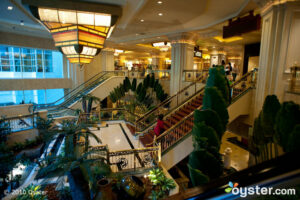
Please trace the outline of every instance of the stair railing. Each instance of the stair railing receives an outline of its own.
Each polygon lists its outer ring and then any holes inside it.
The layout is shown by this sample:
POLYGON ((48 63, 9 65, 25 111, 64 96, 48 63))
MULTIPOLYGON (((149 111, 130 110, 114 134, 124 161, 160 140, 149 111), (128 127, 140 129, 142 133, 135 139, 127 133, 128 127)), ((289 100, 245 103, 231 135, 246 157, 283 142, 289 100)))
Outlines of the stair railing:
POLYGON ((199 85, 199 83, 203 83, 205 82, 208 75, 208 71, 205 71, 197 80, 197 81, 191 83, 179 91, 175 94, 171 96, 154 108, 146 113, 136 121, 136 133, 137 135, 141 135, 149 129, 156 121, 156 119, 159 114, 163 114, 164 116, 168 115, 175 110, 175 109, 184 104, 197 94, 202 91, 203 87, 204 86, 199 85))
MULTIPOLYGON (((146 145, 151 147, 154 143, 155 146, 161 146, 162 153, 163 153, 171 147, 180 141, 191 132, 194 122, 194 111, 192 111, 192 112, 159 136, 154 138, 153 142, 149 144, 146 145)), ((237 100, 235 99, 238 99, 245 93, 251 89, 255 86, 255 81, 253 78, 256 74, 256 70, 254 70, 247 73, 243 76, 237 81, 231 85, 231 90, 238 92, 234 95, 232 95, 233 100, 232 98, 231 104, 237 100), (242 85, 246 84, 246 86, 245 87, 242 85)), ((201 109, 202 105, 197 108, 201 109)))

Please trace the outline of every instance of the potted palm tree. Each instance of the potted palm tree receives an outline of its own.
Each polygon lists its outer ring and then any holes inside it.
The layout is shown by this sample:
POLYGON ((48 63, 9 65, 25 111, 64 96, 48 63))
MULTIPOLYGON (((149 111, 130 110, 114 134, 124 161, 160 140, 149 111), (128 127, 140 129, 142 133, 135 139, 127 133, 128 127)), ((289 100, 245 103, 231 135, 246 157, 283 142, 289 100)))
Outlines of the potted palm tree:
POLYGON ((57 130, 59 134, 63 134, 65 138, 65 145, 64 154, 58 156, 54 156, 50 158, 49 164, 40 170, 36 178, 59 176, 67 175, 73 200, 82 200, 80 199, 90 200, 91 198, 90 190, 89 185, 89 178, 92 177, 86 174, 91 170, 89 169, 91 162, 92 164, 95 160, 88 157, 91 153, 89 149, 89 137, 93 137, 99 144, 101 142, 99 138, 94 134, 89 131, 82 125, 77 125, 74 120, 69 121, 66 120, 62 122, 61 130, 57 130), (85 137, 84 148, 78 142, 78 137, 85 137))

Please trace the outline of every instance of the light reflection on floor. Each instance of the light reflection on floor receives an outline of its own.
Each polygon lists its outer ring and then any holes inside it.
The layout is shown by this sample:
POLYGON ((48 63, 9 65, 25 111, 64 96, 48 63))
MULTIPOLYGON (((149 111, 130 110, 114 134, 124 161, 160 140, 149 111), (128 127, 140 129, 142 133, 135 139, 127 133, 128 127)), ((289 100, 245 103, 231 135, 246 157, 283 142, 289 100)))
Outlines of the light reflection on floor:
POLYGON ((248 167, 249 153, 249 152, 234 144, 231 144, 233 143, 227 141, 227 138, 232 137, 238 137, 240 140, 240 137, 230 132, 225 132, 225 133, 222 138, 222 142, 220 150, 220 153, 224 153, 225 149, 228 147, 232 149, 231 160, 231 166, 238 170, 238 171, 244 169, 248 167))
MULTIPOLYGON (((103 145, 107 144, 110 151, 116 151, 120 150, 131 149, 131 147, 122 130, 118 122, 114 124, 109 124, 108 127, 101 127, 100 130, 92 130, 92 132, 98 136, 101 140, 103 145)), ((138 141, 134 139, 134 138, 127 127, 125 123, 121 123, 127 135, 134 147, 134 148, 138 148, 138 141)), ((102 145, 96 142, 96 140, 92 138, 90 138, 90 145, 93 146, 102 145)))

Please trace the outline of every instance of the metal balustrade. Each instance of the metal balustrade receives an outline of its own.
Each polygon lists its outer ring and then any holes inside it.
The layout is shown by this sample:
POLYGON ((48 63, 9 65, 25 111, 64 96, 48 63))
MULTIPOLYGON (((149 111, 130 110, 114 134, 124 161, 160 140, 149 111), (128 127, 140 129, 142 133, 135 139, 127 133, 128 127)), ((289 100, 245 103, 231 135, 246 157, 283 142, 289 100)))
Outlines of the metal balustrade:
POLYGON ((22 115, 14 117, 1 119, 1 122, 4 123, 8 123, 11 132, 15 132, 32 129, 35 127, 36 123, 36 114, 32 114, 30 115, 22 115))
MULTIPOLYGON (((162 146, 161 147, 162 153, 164 152, 171 147, 181 140, 187 135, 190 133, 193 127, 194 121, 194 111, 192 112, 170 128, 161 135, 156 138, 155 136, 153 141, 154 142, 148 145, 162 146)), ((255 86, 255 81, 254 76, 256 76, 256 70, 247 73, 243 76, 231 86, 232 95, 232 99, 231 103, 235 102, 238 99, 245 93, 251 89, 255 86)), ((204 93, 204 90, 200 92, 204 93)), ((197 109, 199 109, 203 106, 201 106, 197 109)), ((177 110, 180 109, 179 107, 177 110)))
POLYGON ((125 172, 150 169, 156 166, 161 160, 161 152, 159 147, 155 147, 135 149, 131 149, 116 151, 109 151, 108 145, 101 145, 97 146, 91 147, 91 152, 89 156, 90 159, 98 159, 102 160, 106 163, 109 164, 113 172, 125 172))

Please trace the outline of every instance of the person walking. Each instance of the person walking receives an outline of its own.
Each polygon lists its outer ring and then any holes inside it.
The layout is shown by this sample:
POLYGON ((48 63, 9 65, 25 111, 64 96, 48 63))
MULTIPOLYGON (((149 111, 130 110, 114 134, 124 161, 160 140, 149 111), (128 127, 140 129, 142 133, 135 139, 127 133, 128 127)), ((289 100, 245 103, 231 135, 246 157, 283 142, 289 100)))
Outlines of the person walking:
POLYGON ((239 72, 238 66, 234 66, 232 70, 233 83, 235 81, 237 76, 239 72))
POLYGON ((157 123, 154 129, 154 131, 157 137, 163 133, 165 131, 164 126, 163 117, 165 117, 161 114, 159 115, 158 116, 157 123))

